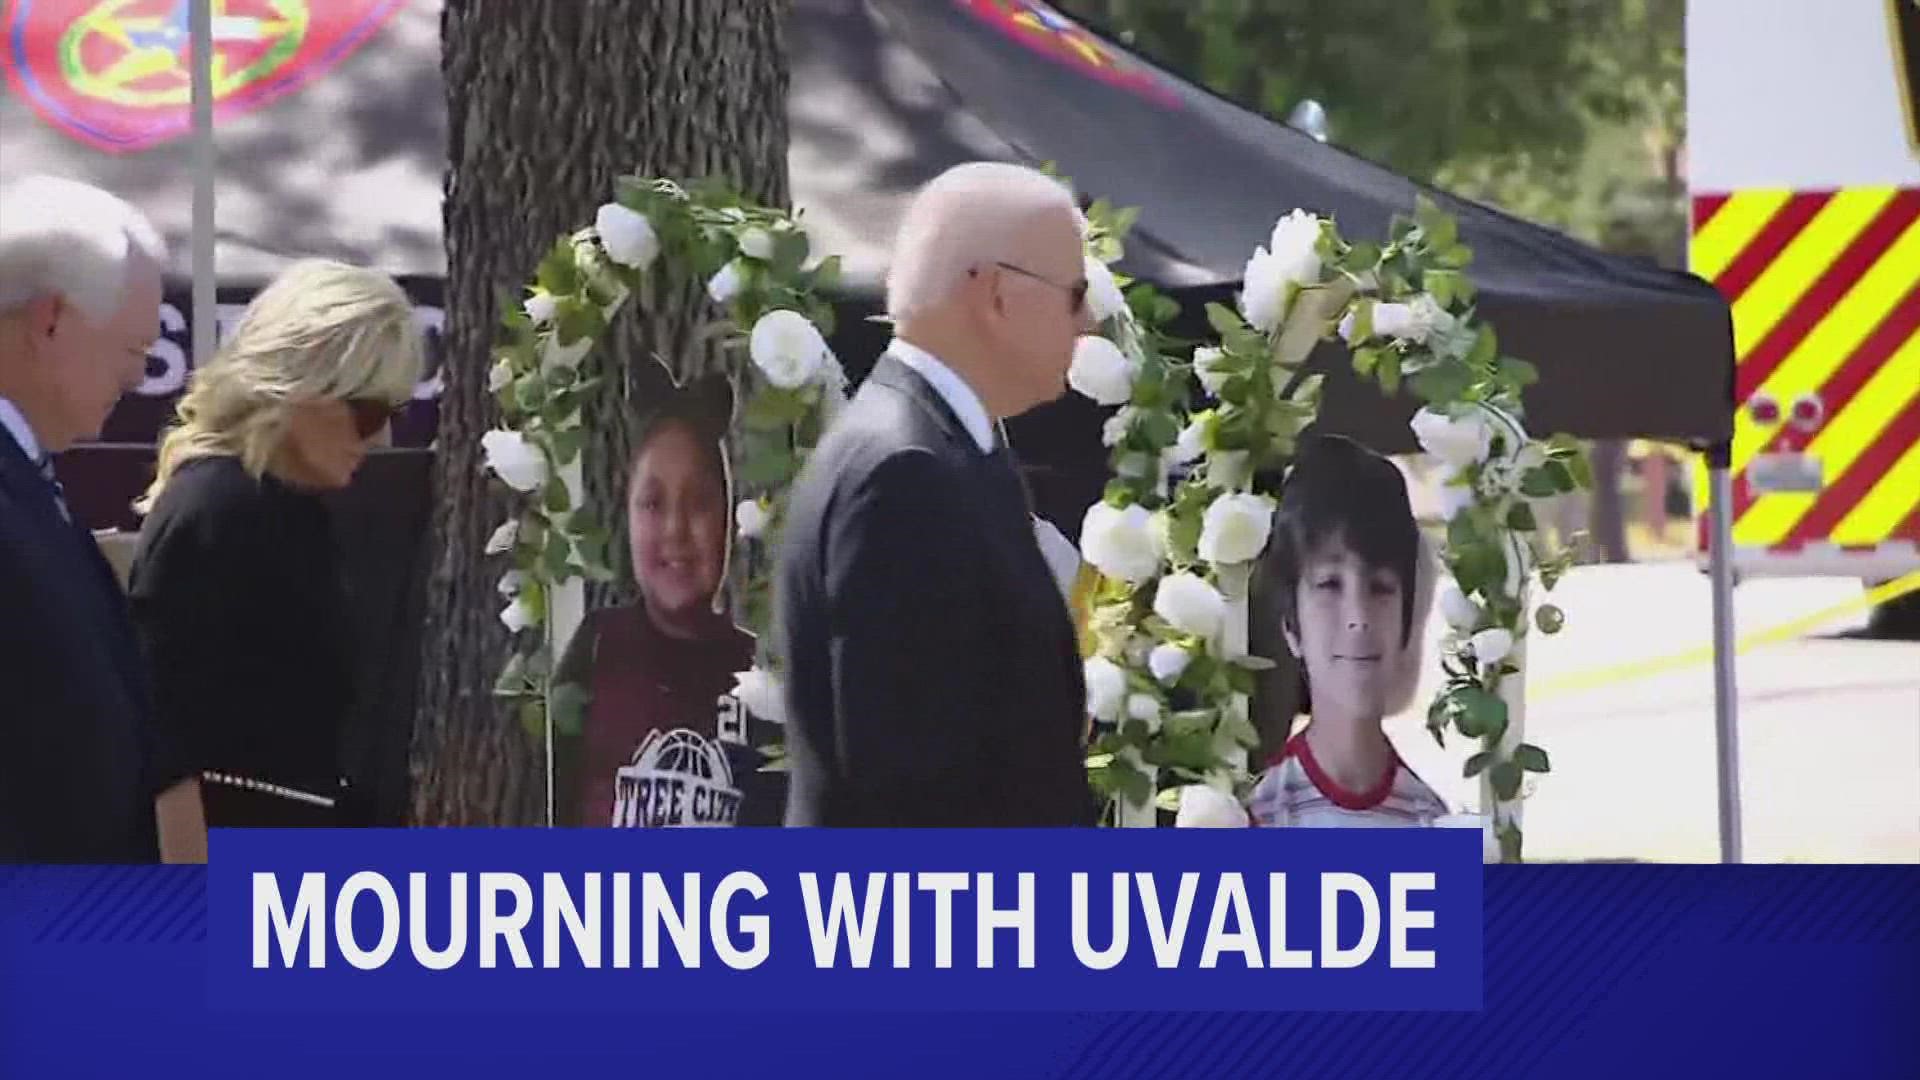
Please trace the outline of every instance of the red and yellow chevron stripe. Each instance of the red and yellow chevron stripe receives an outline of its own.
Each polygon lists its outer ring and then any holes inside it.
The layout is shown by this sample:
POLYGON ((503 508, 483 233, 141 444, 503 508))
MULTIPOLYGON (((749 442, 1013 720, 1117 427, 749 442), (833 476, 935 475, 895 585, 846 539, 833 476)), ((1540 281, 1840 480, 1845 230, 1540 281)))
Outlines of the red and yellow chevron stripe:
MULTIPOLYGON (((1859 549, 1904 540, 1920 546, 1920 188, 1860 187, 1831 191, 1743 190, 1694 198, 1690 262, 1695 273, 1714 283, 1732 305, 1737 364, 1732 486, 1735 548, 1792 552, 1812 543, 1859 549), (1762 454, 1799 453, 1820 462, 1820 490, 1760 493, 1750 481, 1749 466, 1762 454)), ((1704 468, 1696 470, 1697 505, 1704 508, 1707 489, 1704 468)))

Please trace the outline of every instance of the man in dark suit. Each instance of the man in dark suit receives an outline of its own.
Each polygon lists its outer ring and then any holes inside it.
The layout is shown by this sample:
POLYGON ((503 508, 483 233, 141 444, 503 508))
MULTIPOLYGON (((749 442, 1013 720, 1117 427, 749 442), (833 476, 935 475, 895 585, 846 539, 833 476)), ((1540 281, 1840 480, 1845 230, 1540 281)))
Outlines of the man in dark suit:
POLYGON ((163 818, 169 855, 190 859, 203 848, 196 787, 171 769, 151 723, 146 676, 117 581, 86 527, 66 506, 51 459, 77 440, 95 436, 117 400, 144 378, 147 347, 157 337, 163 247, 141 214, 104 191, 68 181, 34 176, 0 189, 0 862, 146 862, 161 855, 163 818))
POLYGON ((791 493, 778 573, 779 631, 788 674, 789 826, 1057 826, 1090 824, 1095 810, 1083 767, 1084 685, 1071 618, 1036 540, 1025 491, 996 422, 1062 395, 1076 337, 1087 325, 1082 219, 1067 189, 1038 171, 980 162, 950 170, 921 191, 903 220, 887 285, 896 340, 826 435, 791 493))

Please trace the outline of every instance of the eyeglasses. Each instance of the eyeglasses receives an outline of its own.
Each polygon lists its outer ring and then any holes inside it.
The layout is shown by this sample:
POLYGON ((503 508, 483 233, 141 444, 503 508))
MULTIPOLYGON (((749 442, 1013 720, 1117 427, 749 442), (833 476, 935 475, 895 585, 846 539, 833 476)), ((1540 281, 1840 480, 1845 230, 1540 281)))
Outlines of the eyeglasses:
POLYGON ((356 432, 362 440, 371 439, 386 427, 404 406, 381 398, 354 398, 344 401, 352 417, 356 432))
MULTIPOLYGON (((1071 314, 1079 314, 1083 309, 1090 284, 1084 276, 1070 284, 1064 284, 1015 264, 997 261, 994 266, 1040 282, 1067 293, 1070 304, 1069 310, 1071 314)), ((977 270, 969 272, 977 275, 977 270)))

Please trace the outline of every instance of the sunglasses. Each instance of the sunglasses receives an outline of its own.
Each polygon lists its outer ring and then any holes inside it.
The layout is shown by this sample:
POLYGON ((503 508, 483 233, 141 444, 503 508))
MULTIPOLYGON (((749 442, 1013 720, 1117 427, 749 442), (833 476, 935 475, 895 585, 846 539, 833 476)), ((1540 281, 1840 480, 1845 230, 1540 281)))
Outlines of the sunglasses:
POLYGON ((373 438, 388 425, 404 406, 379 398, 352 398, 345 401, 357 433, 362 440, 373 438))
MULTIPOLYGON (((1069 312, 1076 315, 1083 311, 1090 283, 1083 277, 1070 284, 1064 284, 1015 264, 1004 262, 995 262, 997 268, 1015 273, 1063 291, 1067 294, 1070 303, 1069 312)), ((977 270, 969 273, 977 276, 977 270)))

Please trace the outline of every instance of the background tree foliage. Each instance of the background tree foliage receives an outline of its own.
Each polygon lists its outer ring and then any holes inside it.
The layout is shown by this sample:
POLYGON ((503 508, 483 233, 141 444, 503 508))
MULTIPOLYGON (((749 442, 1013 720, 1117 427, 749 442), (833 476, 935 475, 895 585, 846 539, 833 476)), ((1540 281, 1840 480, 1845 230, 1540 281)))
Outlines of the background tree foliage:
POLYGON ((1605 246, 1677 263, 1685 244, 1684 198, 1676 161, 1684 137, 1683 0, 1191 0, 1059 0, 1059 6, 1161 63, 1244 105, 1283 119, 1304 98, 1319 101, 1327 111, 1331 141, 1413 177, 1483 200, 1605 246))

